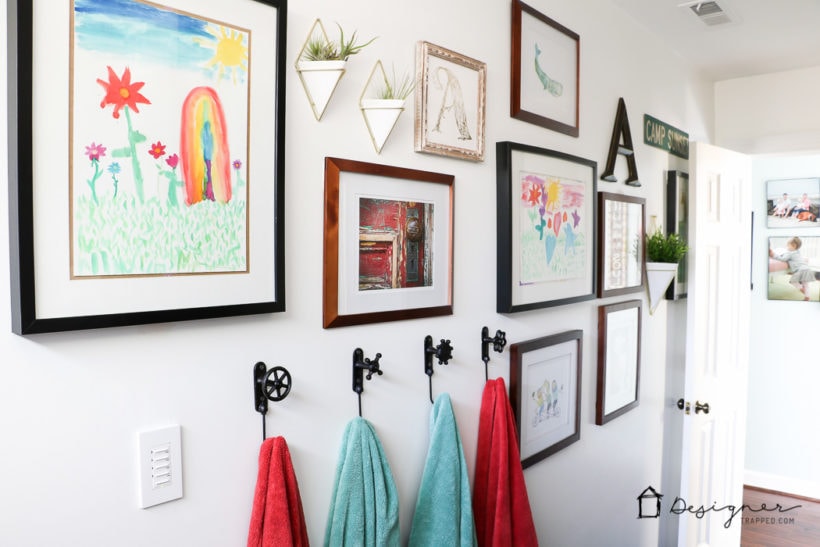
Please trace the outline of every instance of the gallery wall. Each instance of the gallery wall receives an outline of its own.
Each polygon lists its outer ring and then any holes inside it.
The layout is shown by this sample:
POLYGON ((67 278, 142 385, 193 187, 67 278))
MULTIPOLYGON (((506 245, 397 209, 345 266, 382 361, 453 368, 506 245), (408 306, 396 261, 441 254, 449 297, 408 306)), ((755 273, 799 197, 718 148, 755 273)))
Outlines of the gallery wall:
MULTIPOLYGON (((665 395, 667 356, 667 303, 650 316, 643 293, 508 315, 496 314, 496 141, 510 140, 584 157, 604 166, 619 97, 626 99, 641 188, 598 181, 599 189, 647 198, 647 214, 662 220, 663 180, 667 169, 686 169, 686 162, 643 144, 641 123, 644 112, 688 132, 692 140, 712 141, 712 86, 696 79, 663 42, 634 23, 607 0, 530 2, 535 8, 581 35, 580 136, 571 137, 510 118, 510 5, 504 0, 483 3, 423 0, 410 3, 302 0, 289 5, 286 95, 286 312, 277 314, 28 336, 11 335, 9 290, 0 290, 0 479, 0 544, 18 547, 48 545, 243 545, 246 539, 261 435, 260 417, 253 408, 251 370, 257 360, 289 368, 294 388, 284 401, 270 405, 267 434, 285 436, 291 450, 312 544, 322 542, 340 441, 346 423, 357 414, 356 398, 350 387, 351 352, 358 346, 369 356, 381 351, 384 374, 367 383, 362 401, 364 417, 374 424, 393 470, 399 494, 402 538, 406 541, 427 449, 430 406, 421 352, 425 335, 452 340, 455 358, 433 375, 433 392, 450 392, 472 478, 484 370, 480 357, 479 335, 482 327, 505 330, 510 343, 575 329, 583 329, 580 440, 524 472, 540 543, 558 545, 656 545, 660 527, 657 519, 637 519, 636 497, 648 486, 662 484, 664 416, 674 402, 665 395), (322 329, 323 161, 326 155, 451 174, 455 176, 454 311, 452 316, 330 329, 322 329), (400 71, 413 69, 415 42, 425 40, 487 63, 486 157, 481 163, 413 152, 413 106, 405 111, 379 156, 372 146, 356 102, 373 65, 378 59, 400 71), (640 406, 604 426, 594 426, 597 306, 634 298, 644 299, 640 406), (365 39, 379 37, 353 59, 321 122, 315 120, 292 65, 316 17, 334 34, 336 22, 365 39), (146 510, 137 508, 137 433, 173 423, 182 426, 184 498, 146 510)), ((7 192, 0 192, 0 287, 9 287, 7 192)), ((509 352, 492 355, 488 375, 509 380, 509 352)), ((0 134, 0 164, 6 165, 6 131, 0 134)), ((6 72, 1 70, 0 97, 5 104, 6 72)), ((621 158, 615 173, 623 181, 627 172, 621 158)), ((55 54, 66 50, 61 43, 52 43, 55 54)))

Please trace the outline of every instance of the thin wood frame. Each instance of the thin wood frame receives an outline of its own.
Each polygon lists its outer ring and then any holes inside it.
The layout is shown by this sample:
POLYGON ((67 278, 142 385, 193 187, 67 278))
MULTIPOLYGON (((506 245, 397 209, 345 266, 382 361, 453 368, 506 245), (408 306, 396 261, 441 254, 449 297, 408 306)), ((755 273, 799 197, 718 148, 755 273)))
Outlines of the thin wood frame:
MULTIPOLYGON (((671 169, 667 174, 666 193, 666 204, 665 229, 667 234, 676 233, 684 242, 688 242, 688 235, 689 221, 688 217, 689 205, 689 177, 686 172, 671 169)), ((679 263, 676 275, 665 294, 666 300, 676 300, 686 298, 688 283, 687 276, 688 258, 685 254, 679 263)))
POLYGON ((327 328, 446 315, 452 315, 454 176, 445 174, 331 157, 325 159, 324 218, 323 327, 327 328), (406 263, 410 238, 406 222, 379 228, 377 232, 365 232, 359 217, 363 200, 371 199, 365 196, 373 196, 388 202, 403 202, 430 205, 430 217, 421 220, 421 225, 428 227, 423 236, 431 257, 429 284, 422 287, 408 287, 401 284, 401 274, 395 268, 406 263), (362 288, 362 268, 361 244, 383 242, 392 249, 389 287, 367 290, 362 288))
POLYGON ((522 467, 526 468, 561 450, 580 439, 581 377, 583 330, 573 330, 512 344, 510 348, 510 399, 517 426, 522 467), (569 413, 568 419, 563 417, 563 413, 569 413))
POLYGON ((418 41, 416 52, 416 68, 417 82, 415 96, 414 141, 415 152, 423 152, 476 161, 484 161, 485 146, 486 76, 487 68, 485 63, 429 42, 418 41))
POLYGON ((620 416, 638 406, 639 402, 641 326, 641 300, 631 300, 624 302, 599 306, 598 311, 598 361, 597 370, 596 425, 602 425, 620 416))
POLYGON ((621 295, 640 291, 644 285, 645 271, 645 198, 606 192, 598 192, 598 228, 599 232, 598 261, 598 287, 597 294, 599 298, 621 295))
POLYGON ((511 85, 511 96, 510 113, 511 117, 575 137, 579 137, 580 101, 580 36, 576 33, 519 0, 512 0, 511 85), (560 57, 548 60, 556 63, 544 69, 541 64, 548 49, 542 42, 539 47, 539 41, 546 41, 556 47, 549 48, 549 53, 560 57), (528 99, 532 93, 549 94, 547 102, 528 99), (559 70, 557 75, 552 69, 559 70))

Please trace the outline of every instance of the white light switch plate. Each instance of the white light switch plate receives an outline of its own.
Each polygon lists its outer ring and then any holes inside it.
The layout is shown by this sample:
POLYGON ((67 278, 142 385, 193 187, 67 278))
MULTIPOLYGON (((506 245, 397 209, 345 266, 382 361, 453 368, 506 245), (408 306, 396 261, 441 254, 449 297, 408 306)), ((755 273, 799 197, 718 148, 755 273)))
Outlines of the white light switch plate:
POLYGON ((140 508, 146 508, 177 499, 183 497, 182 486, 181 428, 177 425, 151 431, 143 432, 139 435, 140 508))

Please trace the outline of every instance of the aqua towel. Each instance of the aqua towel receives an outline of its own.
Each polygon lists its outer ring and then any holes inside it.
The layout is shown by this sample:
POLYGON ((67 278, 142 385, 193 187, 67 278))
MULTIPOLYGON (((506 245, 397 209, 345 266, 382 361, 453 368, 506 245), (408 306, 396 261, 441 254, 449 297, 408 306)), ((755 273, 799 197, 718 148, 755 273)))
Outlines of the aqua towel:
POLYGON ((392 473, 381 444, 371 424, 361 417, 356 417, 348 423, 344 433, 336 474, 324 542, 325 546, 335 547, 342 546, 391 547, 400 545, 399 512, 398 496, 392 473))
POLYGON ((430 443, 414 514, 409 542, 410 547, 430 546, 473 547, 477 545, 474 525, 469 478, 462 445, 449 395, 444 392, 436 398, 430 417, 430 443))

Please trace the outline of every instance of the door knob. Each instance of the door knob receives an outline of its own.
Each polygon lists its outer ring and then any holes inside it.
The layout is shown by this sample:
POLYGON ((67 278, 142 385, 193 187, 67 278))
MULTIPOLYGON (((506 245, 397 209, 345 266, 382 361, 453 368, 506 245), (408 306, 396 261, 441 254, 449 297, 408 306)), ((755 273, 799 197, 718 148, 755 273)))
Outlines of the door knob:
POLYGON ((708 414, 710 410, 710 408, 709 403, 701 403, 698 401, 696 401, 695 406, 695 412, 696 414, 702 411, 704 414, 708 414))

